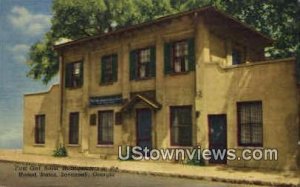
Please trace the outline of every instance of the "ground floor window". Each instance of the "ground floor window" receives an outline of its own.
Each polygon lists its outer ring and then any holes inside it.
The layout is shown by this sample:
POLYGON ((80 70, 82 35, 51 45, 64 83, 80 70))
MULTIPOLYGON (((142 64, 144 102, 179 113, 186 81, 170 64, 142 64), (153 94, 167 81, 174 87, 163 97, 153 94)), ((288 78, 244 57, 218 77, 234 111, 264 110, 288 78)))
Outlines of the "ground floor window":
POLYGON ((113 111, 99 111, 98 116, 99 116, 98 129, 98 144, 113 144, 113 111))
POLYGON ((238 128, 238 142, 240 146, 262 146, 263 142, 263 125, 262 106, 262 102, 260 101, 255 101, 251 102, 238 102, 237 105, 238 128))
POLYGON ((171 145, 186 146, 192 146, 192 107, 190 106, 172 106, 171 108, 170 106, 171 132, 171 145))
POLYGON ((36 115, 35 120, 35 143, 38 144, 44 144, 45 142, 45 115, 36 115))
POLYGON ((79 142, 79 113, 77 112, 72 112, 74 113, 70 113, 69 120, 69 144, 78 144, 79 142))

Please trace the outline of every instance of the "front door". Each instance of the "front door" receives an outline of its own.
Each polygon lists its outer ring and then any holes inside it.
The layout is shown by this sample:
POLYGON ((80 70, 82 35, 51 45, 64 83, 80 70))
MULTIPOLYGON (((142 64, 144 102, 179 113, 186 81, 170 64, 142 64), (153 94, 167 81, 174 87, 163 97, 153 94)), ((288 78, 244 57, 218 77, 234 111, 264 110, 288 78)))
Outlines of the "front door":
POLYGON ((226 158, 227 144, 227 122, 225 113, 220 115, 208 115, 209 129, 209 149, 212 151, 222 153, 218 155, 219 157, 217 158, 213 156, 214 153, 212 153, 212 159, 211 157, 210 163, 222 164, 226 164, 227 162, 226 158), (224 156, 224 158, 220 157, 224 156))
POLYGON ((152 148, 152 135, 151 137, 152 130, 151 125, 152 127, 152 113, 150 109, 137 109, 136 115, 137 129, 137 146, 139 146, 143 148, 146 147, 150 149, 152 148))

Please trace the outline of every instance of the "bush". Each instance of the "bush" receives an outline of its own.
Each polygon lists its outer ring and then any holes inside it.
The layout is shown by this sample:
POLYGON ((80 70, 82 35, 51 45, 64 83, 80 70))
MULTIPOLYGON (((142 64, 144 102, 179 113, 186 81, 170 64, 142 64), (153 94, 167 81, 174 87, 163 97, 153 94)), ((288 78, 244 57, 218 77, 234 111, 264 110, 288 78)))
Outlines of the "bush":
POLYGON ((200 156, 200 161, 198 158, 198 153, 197 152, 193 155, 195 156, 191 159, 188 159, 186 162, 186 164, 191 165, 200 166, 204 166, 205 164, 204 160, 201 156, 201 153, 200 156))
POLYGON ((68 156, 66 148, 64 146, 60 145, 55 151, 54 149, 53 156, 56 157, 67 157, 68 156))

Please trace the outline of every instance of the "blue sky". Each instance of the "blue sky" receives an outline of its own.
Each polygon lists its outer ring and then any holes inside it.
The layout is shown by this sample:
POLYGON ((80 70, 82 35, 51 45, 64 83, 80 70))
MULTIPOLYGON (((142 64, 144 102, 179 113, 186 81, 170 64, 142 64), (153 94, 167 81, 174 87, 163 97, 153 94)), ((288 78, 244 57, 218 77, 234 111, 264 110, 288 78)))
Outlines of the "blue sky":
POLYGON ((31 45, 43 37, 43 34, 50 28, 51 12, 51 0, 0 0, 0 73, 0 148, 22 148, 23 114, 23 94, 28 93, 47 90, 56 80, 54 80, 48 85, 44 85, 39 81, 35 81, 26 77, 26 72, 28 72, 28 68, 25 62, 27 57, 27 53, 31 45))

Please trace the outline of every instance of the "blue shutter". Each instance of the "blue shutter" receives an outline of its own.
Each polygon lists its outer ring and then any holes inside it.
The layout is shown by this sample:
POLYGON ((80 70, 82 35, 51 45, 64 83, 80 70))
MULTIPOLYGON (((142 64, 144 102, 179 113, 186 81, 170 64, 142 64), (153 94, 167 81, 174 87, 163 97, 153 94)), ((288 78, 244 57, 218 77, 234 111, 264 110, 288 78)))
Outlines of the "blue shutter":
POLYGON ((100 83, 105 83, 105 72, 104 74, 105 66, 105 62, 104 58, 105 60, 104 55, 101 59, 101 63, 100 70, 101 73, 100 78, 100 83))
POLYGON ((150 48, 150 75, 151 77, 155 77, 156 75, 156 49, 154 46, 150 48))
POLYGON ((195 45, 194 38, 191 38, 187 40, 188 42, 188 55, 189 71, 194 71, 195 69, 195 45))
POLYGON ((164 46, 164 72, 165 74, 169 74, 172 73, 172 68, 171 64, 172 62, 171 63, 172 56, 171 58, 172 52, 171 54, 172 47, 172 43, 165 43, 164 46))
POLYGON ((134 80, 136 79, 137 69, 137 61, 138 59, 137 52, 138 51, 134 50, 130 52, 130 57, 129 62, 130 60, 129 64, 130 62, 130 80, 134 80))
POLYGON ((71 87, 71 81, 72 71, 73 67, 72 64, 68 63, 70 64, 66 64, 65 67, 65 87, 67 88, 71 87))
POLYGON ((79 86, 82 86, 83 85, 84 77, 83 66, 83 62, 80 62, 80 75, 79 86))
POLYGON ((113 77, 113 81, 117 81, 118 79, 118 58, 117 54, 113 54, 112 57, 112 65, 113 77))

